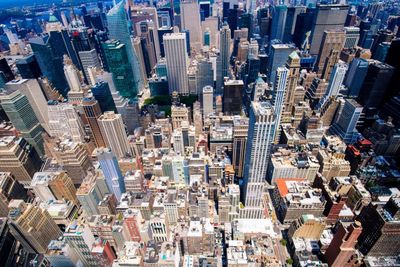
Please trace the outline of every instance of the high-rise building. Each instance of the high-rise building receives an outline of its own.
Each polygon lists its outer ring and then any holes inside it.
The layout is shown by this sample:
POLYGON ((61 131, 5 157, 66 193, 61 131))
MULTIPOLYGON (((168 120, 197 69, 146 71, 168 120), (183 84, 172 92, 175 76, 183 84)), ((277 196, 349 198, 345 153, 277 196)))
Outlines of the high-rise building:
POLYGON ((94 49, 92 49, 88 51, 79 51, 78 53, 85 77, 88 79, 89 76, 88 69, 90 67, 100 68, 102 66, 101 65, 96 49, 92 48, 94 49))
POLYGON ((283 42, 286 43, 293 41, 292 38, 295 32, 295 28, 297 21, 298 15, 300 14, 304 14, 305 10, 306 12, 306 7, 304 6, 291 6, 287 8, 286 20, 284 28, 283 42))
POLYGON ((343 81, 345 77, 347 69, 347 65, 344 62, 340 61, 336 63, 331 74, 331 76, 329 80, 329 84, 324 96, 320 99, 319 106, 320 107, 322 107, 330 97, 335 97, 338 95, 343 83, 343 81))
POLYGON ((340 30, 332 30, 328 31, 324 31, 322 36, 321 43, 315 68, 318 72, 322 74, 321 78, 326 80, 330 77, 330 73, 333 67, 337 62, 339 58, 340 51, 342 50, 345 39, 345 32, 340 30))
POLYGON ((48 110, 49 124, 49 135, 60 138, 68 138, 75 142, 83 142, 85 137, 83 125, 77 111, 72 104, 66 103, 61 103, 57 101, 49 101, 47 106, 48 110))
POLYGON ((367 60, 362 58, 356 58, 351 61, 351 62, 348 69, 344 83, 344 84, 348 89, 348 96, 353 97, 358 97, 361 88, 368 71, 368 68, 369 64, 367 60))
POLYGON ((181 2, 180 6, 181 14, 181 25, 183 30, 188 30, 190 34, 189 33, 190 39, 190 43, 192 47, 196 48, 196 50, 201 48, 202 40, 201 32, 202 33, 200 21, 200 7, 198 2, 193 0, 187 0, 181 2))
MULTIPOLYGON (((217 75, 217 78, 219 78, 219 82, 217 79, 217 83, 216 94, 220 94, 223 88, 218 88, 219 84, 222 87, 223 85, 224 77, 229 77, 229 64, 230 60, 231 36, 231 31, 228 25, 224 24, 221 29, 220 32, 220 75, 217 75)), ((219 71, 218 66, 217 67, 217 71, 219 71)))
POLYGON ((112 111, 106 112, 98 118, 98 122, 102 136, 103 136, 106 146, 112 150, 115 156, 119 159, 126 157, 130 154, 130 148, 128 142, 127 136, 123 122, 121 114, 116 114, 112 111))
MULTIPOLYGON (((129 58, 128 47, 123 43, 119 41, 115 40, 109 40, 102 44, 105 56, 109 70, 112 74, 114 83, 117 90, 123 97, 130 98, 136 98, 138 91, 138 87, 135 80, 134 74, 132 71, 131 61, 125 59, 129 58)), ((138 74, 140 75, 140 71, 138 74)))
POLYGON ((15 80, 11 81, 6 84, 6 90, 15 91, 17 90, 28 98, 29 103, 33 110, 42 127, 49 133, 48 123, 49 123, 47 108, 47 102, 39 83, 38 83, 36 79, 23 79, 21 80, 15 80))
POLYGON ((208 115, 212 114, 214 113, 213 94, 213 87, 211 86, 205 86, 203 89, 202 94, 203 112, 203 117, 204 119, 208 117, 208 115))
POLYGON ((10 203, 9 224, 10 230, 17 241, 19 241, 26 250, 31 253, 44 253, 47 251, 47 247, 51 240, 57 239, 62 233, 50 215, 46 210, 32 204, 28 204, 21 200, 15 200, 10 203))
POLYGON ((351 144, 355 142, 358 135, 356 128, 357 123, 360 117, 363 110, 363 107, 353 99, 346 99, 339 108, 337 112, 336 117, 334 123, 330 129, 330 131, 337 135, 341 137, 346 144, 351 144))
POLYGON ((272 44, 271 47, 271 51, 268 59, 267 70, 267 79, 271 84, 275 84, 276 75, 276 71, 278 67, 279 67, 285 66, 289 56, 295 49, 296 48, 291 45, 283 44, 272 44))
POLYGON ((247 118, 235 117, 233 123, 233 156, 232 160, 234 169, 237 177, 241 178, 243 177, 244 165, 246 149, 246 145, 249 125, 249 122, 247 118))
MULTIPOLYGON (((139 62, 132 45, 128 19, 126 10, 125 9, 125 0, 122 0, 112 8, 107 14, 107 20, 109 37, 110 39, 119 40, 126 48, 126 57, 122 57, 124 62, 127 58, 131 68, 132 69, 133 77, 131 77, 133 81, 132 88, 130 88, 134 94, 133 97, 137 96, 136 95, 142 88, 143 81, 141 79, 141 68, 145 66, 140 66, 139 62)), ((118 77, 114 77, 115 80, 118 77)))
POLYGON ((399 199, 394 197, 393 197, 384 205, 375 204, 371 203, 363 208, 357 218, 361 223, 363 230, 358 239, 358 249, 363 255, 374 256, 387 256, 398 255, 400 251, 399 241, 400 233, 399 206, 399 199))
POLYGON ((10 172, 0 172, 0 216, 3 217, 7 217, 9 211, 8 206, 10 202, 14 199, 20 199, 25 200, 27 197, 27 190, 12 176, 10 172))
POLYGON ((94 97, 85 97, 82 102, 82 104, 85 114, 87 120, 94 140, 97 147, 106 147, 103 136, 102 136, 98 121, 98 119, 101 115, 101 111, 97 101, 94 97))
POLYGON ((328 5, 318 4, 317 9, 315 17, 313 21, 311 40, 311 44, 310 51, 311 55, 317 55, 320 50, 321 45, 323 37, 323 33, 330 30, 343 28, 345 23, 348 11, 348 5, 328 5))
POLYGON ((367 74, 359 93, 358 98, 359 103, 365 107, 365 111, 369 110, 373 111, 380 107, 383 103, 384 96, 389 86, 392 77, 395 71, 393 67, 387 64, 377 61, 372 61, 369 65, 367 74))
POLYGON ((9 65, 8 64, 7 59, 5 57, 1 57, 3 58, 0 58, 0 72, 2 72, 3 73, 5 78, 5 82, 13 81, 11 80, 15 79, 15 77, 9 65))
POLYGON ((275 135, 274 140, 275 138, 275 142, 279 142, 280 134, 280 129, 282 114, 284 110, 284 103, 287 86, 288 81, 289 71, 286 67, 278 67, 276 71, 276 77, 273 92, 273 96, 272 101, 273 109, 275 113, 275 127, 276 127, 274 131, 275 135))
POLYGON ((11 136, 1 137, 0 150, 0 171, 5 172, 10 172, 19 182, 25 186, 29 185, 34 173, 40 170, 42 163, 37 153, 33 147, 22 138, 11 136))
POLYGON ((197 68, 196 79, 197 89, 197 93, 199 96, 202 92, 202 91, 205 86, 214 86, 214 82, 213 65, 211 61, 207 59, 203 58, 198 61, 197 68))
POLYGON ((174 91, 176 91, 180 94, 185 95, 189 95, 188 80, 188 73, 187 75, 188 67, 188 59, 186 49, 186 33, 172 33, 170 34, 165 34, 163 37, 164 48, 165 52, 165 56, 167 64, 167 70, 169 90, 170 94, 174 91))
POLYGON ((40 156, 44 155, 43 139, 42 135, 44 131, 29 101, 27 96, 23 95, 19 90, 14 89, 12 90, 3 90, 0 94, 0 102, 3 109, 14 126, 21 134, 22 137, 31 145, 32 145, 40 156))
POLYGON ((246 146, 246 152, 244 168, 243 188, 242 192, 244 193, 242 197, 245 207, 240 210, 240 218, 261 219, 263 215, 262 200, 262 194, 263 194, 271 146, 274 140, 275 132, 274 134, 276 120, 274 111, 272 105, 268 102, 252 102, 250 112, 248 136, 246 146))
POLYGON ((358 45, 358 43, 360 36, 360 28, 358 27, 344 27, 345 35, 344 48, 349 49, 353 48, 358 45))
POLYGON ((329 265, 329 266, 336 267, 344 266, 351 262, 352 258, 357 252, 356 248, 357 240, 361 233, 362 229, 361 222, 356 221, 352 223, 339 222, 336 228, 336 232, 334 235, 332 240, 325 253, 325 257, 329 265))
POLYGON ((298 80, 300 72, 300 58, 297 52, 293 51, 289 56, 285 66, 288 70, 287 87, 285 96, 283 112, 281 120, 283 122, 291 122, 292 113, 294 105, 295 93, 296 88, 298 85, 298 80))
POLYGON ((90 87, 91 92, 97 101, 98 101, 100 108, 103 113, 107 111, 117 111, 117 109, 114 101, 113 96, 108 83, 106 82, 100 81, 90 87))
POLYGON ((39 78, 42 74, 41 70, 34 54, 32 54, 16 61, 16 65, 19 73, 23 79, 35 79, 39 78))
POLYGON ((225 114, 234 115, 240 115, 242 110, 242 99, 244 87, 244 84, 242 80, 228 80, 224 82, 223 107, 223 111, 225 114))
POLYGON ((285 25, 286 22, 287 12, 288 9, 286 5, 277 5, 279 6, 275 6, 274 11, 273 9, 271 28, 270 38, 268 39, 272 40, 277 39, 283 41, 285 25))
POLYGON ((119 202, 121 198, 122 193, 125 193, 125 186, 124 179, 121 172, 117 159, 112 151, 108 148, 102 148, 97 150, 97 158, 100 164, 100 167, 104 175, 107 185, 109 189, 116 197, 119 202))

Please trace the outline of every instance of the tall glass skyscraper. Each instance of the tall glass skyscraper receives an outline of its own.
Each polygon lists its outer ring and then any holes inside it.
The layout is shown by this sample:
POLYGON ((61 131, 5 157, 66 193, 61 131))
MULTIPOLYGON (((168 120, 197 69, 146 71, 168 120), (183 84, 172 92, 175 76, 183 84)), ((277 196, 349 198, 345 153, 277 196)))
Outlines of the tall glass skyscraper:
POLYGON ((127 54, 128 62, 129 60, 133 73, 133 84, 132 91, 136 97, 137 92, 142 88, 143 82, 141 78, 141 67, 139 63, 137 55, 136 55, 132 45, 130 31, 126 11, 124 7, 125 2, 126 1, 122 0, 109 11, 107 15, 108 28, 109 32, 109 38, 112 39, 118 40, 125 45, 127 54))
POLYGON ((137 87, 135 84, 135 77, 132 71, 132 67, 130 61, 126 60, 128 56, 129 57, 126 45, 117 40, 110 40, 102 44, 109 71, 113 74, 113 78, 115 86, 117 90, 123 97, 130 98, 135 98, 138 92, 137 87))
POLYGON ((34 147, 40 156, 44 156, 44 150, 42 134, 44 131, 35 113, 26 96, 21 94, 19 90, 7 89, 0 92, 0 103, 8 117, 18 131, 21 132, 21 136, 25 138, 28 143, 34 147))

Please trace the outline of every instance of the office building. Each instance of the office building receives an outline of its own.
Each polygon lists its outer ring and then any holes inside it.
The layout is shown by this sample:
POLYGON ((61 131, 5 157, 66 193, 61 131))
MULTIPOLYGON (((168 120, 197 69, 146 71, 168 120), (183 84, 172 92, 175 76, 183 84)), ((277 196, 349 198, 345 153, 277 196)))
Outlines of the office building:
POLYGON ((220 71, 218 69, 218 65, 217 68, 217 72, 221 73, 217 75, 217 84, 216 93, 218 94, 222 91, 220 87, 219 86, 223 87, 223 82, 225 77, 229 77, 230 69, 229 67, 230 63, 231 49, 230 51, 231 45, 231 31, 228 25, 224 24, 221 29, 220 32, 220 57, 219 55, 220 63, 220 71))
POLYGON ((35 204, 26 203, 21 200, 15 200, 10 203, 9 223, 10 231, 18 242, 19 241, 26 250, 31 253, 44 253, 47 251, 47 247, 51 240, 57 239, 62 233, 50 215, 46 210, 34 205, 35 204))
POLYGON ((16 61, 16 65, 19 73, 23 79, 35 79, 39 78, 42 74, 41 70, 34 54, 32 54, 16 61))
POLYGON ((21 80, 14 80, 7 83, 5 89, 11 91, 17 91, 17 90, 28 98, 29 103, 33 110, 42 127, 48 132, 49 132, 48 124, 49 122, 46 106, 47 108, 47 102, 39 83, 38 83, 36 79, 23 79, 21 80))
POLYGON ((318 56, 315 69, 320 73, 322 78, 327 80, 330 76, 330 73, 333 67, 337 62, 339 58, 339 54, 343 47, 345 39, 345 32, 340 30, 332 30, 328 31, 324 31, 322 36, 320 50, 319 48, 318 56))
MULTIPOLYGON (((107 14, 107 25, 109 37, 110 40, 119 40, 120 43, 112 41, 114 49, 119 46, 120 51, 115 57, 120 63, 124 63, 124 71, 128 74, 127 68, 130 66, 132 71, 128 73, 134 76, 127 76, 132 83, 130 86, 131 93, 127 94, 127 97, 135 97, 138 92, 142 89, 143 82, 141 78, 141 68, 145 66, 140 66, 137 56, 133 48, 131 40, 131 36, 129 28, 129 23, 125 8, 125 2, 126 1, 122 0, 112 8, 107 14), (124 53, 121 47, 121 43, 125 48, 126 56, 121 59, 118 59, 119 56, 124 53)), ((107 54, 106 57, 107 64, 109 64, 107 58, 107 54)), ((103 45, 103 49, 108 45, 103 45)), ((117 67, 119 62, 115 62, 117 67)), ((113 78, 118 79, 118 76, 113 78)), ((122 93, 121 91, 121 95, 126 96, 122 93)))
POLYGON ((84 74, 87 79, 88 79, 89 75, 88 68, 101 68, 102 65, 101 65, 96 49, 92 48, 94 49, 92 49, 88 51, 79 51, 78 53, 84 74))
POLYGON ((284 28, 284 32, 283 39, 281 39, 284 43, 288 43, 293 41, 292 37, 295 33, 295 28, 297 21, 298 17, 300 14, 304 14, 306 11, 306 7, 304 6, 289 6, 291 7, 287 7, 286 19, 284 28))
POLYGON ((393 67, 387 64, 377 61, 372 61, 369 65, 367 74, 359 93, 358 100, 360 104, 364 107, 365 111, 370 110, 375 110, 379 108, 383 104, 382 102, 390 83, 392 77, 395 71, 393 67))
POLYGON ((235 117, 233 123, 233 156, 232 161, 236 176, 242 178, 243 176, 245 156, 247 139, 248 130, 249 124, 249 120, 246 118, 235 117))
POLYGON ((365 255, 372 256, 386 256, 398 255, 400 250, 399 242, 400 242, 399 236, 400 234, 399 228, 400 224, 398 215, 399 207, 399 199, 393 196, 385 205, 371 203, 362 209, 357 219, 361 223, 363 231, 358 238, 358 250, 365 255))
POLYGON ((350 144, 354 143, 359 135, 356 129, 357 123, 360 117, 363 110, 363 107, 353 99, 346 99, 340 106, 335 118, 334 123, 330 129, 331 132, 341 137, 346 144, 350 144))
POLYGON ((103 113, 109 111, 117 111, 113 97, 113 96, 110 90, 109 84, 106 82, 101 81, 90 87, 90 90, 93 95, 98 102, 101 110, 103 113))
POLYGON ((278 67, 286 66, 285 65, 286 63, 290 54, 295 50, 295 47, 291 45, 283 44, 272 44, 271 47, 271 51, 269 55, 267 67, 267 79, 269 83, 274 84, 275 84, 276 75, 276 71, 278 67))
POLYGON ((177 91, 180 94, 185 95, 189 95, 188 80, 188 59, 186 49, 186 35, 183 33, 171 33, 163 36, 163 40, 166 60, 167 64, 167 70, 169 90, 170 95, 173 91, 177 91))
POLYGON ((228 115, 240 115, 242 110, 242 99, 244 87, 244 84, 242 80, 227 80, 224 82, 223 97, 223 112, 228 115))
POLYGON ((119 159, 126 157, 130 154, 130 149, 124 124, 123 123, 121 114, 116 114, 112 111, 106 112, 98 118, 98 122, 102 136, 103 136, 106 146, 112 150, 115 156, 119 159))
POLYGON ((202 33, 200 21, 200 7, 197 1, 190 0, 186 0, 180 4, 181 16, 181 24, 182 30, 186 30, 189 31, 190 41, 191 46, 197 50, 201 48, 202 44, 202 33))
POLYGON ((360 36, 360 28, 358 27, 344 27, 345 35, 344 47, 345 49, 349 49, 353 48, 358 45, 359 40, 360 36))
POLYGON ((344 266, 352 261, 353 257, 357 252, 356 248, 357 240, 361 233, 362 229, 361 223, 358 221, 352 223, 338 222, 337 228, 332 240, 325 253, 325 257, 329 265, 329 266, 336 267, 344 266))
POLYGON ((108 148, 97 149, 97 158, 100 164, 100 167, 104 175, 107 185, 109 189, 116 197, 119 202, 121 198, 122 193, 125 193, 125 186, 124 179, 121 172, 117 159, 112 151, 108 148))
POLYGON ((202 91, 205 86, 209 86, 214 87, 214 81, 213 64, 210 60, 203 58, 198 61, 197 66, 196 79, 197 89, 197 93, 199 96, 202 92, 202 91))
POLYGON ((289 70, 285 67, 278 67, 276 71, 276 77, 273 92, 272 103, 275 114, 275 131, 274 129, 275 136, 274 138, 276 143, 279 142, 280 134, 281 129, 280 129, 282 114, 284 110, 284 103, 288 80, 289 70))
POLYGON ((3 58, 0 58, 0 72, 2 72, 4 76, 5 80, 5 82, 7 82, 11 81, 15 79, 15 77, 9 65, 8 64, 7 59, 5 57, 1 57, 3 58))
POLYGON ((289 56, 285 66, 288 70, 287 85, 284 102, 284 106, 282 110, 282 116, 281 121, 286 123, 287 122, 291 122, 293 107, 294 109, 295 92, 298 85, 298 80, 300 72, 300 58, 297 52, 293 51, 289 56))
POLYGON ((328 100, 329 98, 334 97, 334 98, 338 95, 340 90, 342 89, 342 85, 346 74, 347 69, 347 65, 344 62, 340 61, 336 63, 332 71, 331 76, 329 80, 329 84, 325 93, 325 94, 320 100, 318 107, 323 107, 328 100))
POLYGON ((0 94, 0 102, 3 109, 14 126, 21 134, 22 137, 31 145, 32 145, 40 156, 44 155, 44 151, 42 134, 44 131, 29 101, 27 96, 23 95, 20 91, 15 89, 11 90, 3 91, 0 94))
POLYGON ((25 200, 27 197, 27 190, 23 187, 24 186, 17 181, 11 174, 10 172, 0 172, 0 216, 3 217, 7 217, 9 211, 8 206, 10 202, 14 199, 18 199, 25 200))
POLYGON ((83 124, 77 110, 75 109, 73 105, 66 102, 62 103, 55 101, 49 101, 47 106, 48 112, 48 118, 49 134, 54 137, 62 139, 66 138, 70 139, 74 142, 83 142, 85 137, 84 129, 83 124))
POLYGON ((129 56, 127 49, 129 49, 126 45, 119 41, 115 40, 109 40, 102 44, 105 56, 109 70, 112 73, 115 86, 120 95, 126 98, 136 98, 139 89, 137 86, 137 81, 132 70, 131 62, 125 59, 129 56))
POLYGON ((64 139, 60 142, 56 142, 54 147, 50 147, 52 156, 62 165, 64 170, 66 171, 73 181, 75 185, 81 185, 82 181, 89 171, 93 169, 93 167, 88 152, 87 144, 74 142, 68 139, 64 139))
POLYGON ((41 159, 36 151, 24 138, 20 138, 13 136, 7 136, 0 139, 0 171, 5 172, 10 172, 16 180, 25 186, 29 185, 34 173, 40 170, 42 163, 41 159))
POLYGON ((82 102, 83 109, 91 131, 92 137, 97 147, 106 147, 104 139, 101 133, 100 127, 99 126, 98 119, 101 115, 101 111, 97 101, 94 97, 85 97, 82 102))
POLYGON ((213 94, 213 87, 211 86, 205 86, 203 89, 202 94, 203 112, 203 117, 205 120, 208 116, 209 115, 214 113, 213 94))
POLYGON ((284 35, 285 26, 287 14, 288 9, 286 5, 279 5, 274 7, 272 14, 272 19, 270 37, 269 39, 272 40, 277 39, 283 41, 284 35))
POLYGON ((348 96, 353 97, 358 97, 360 91, 368 71, 368 68, 369 64, 367 60, 362 58, 354 58, 350 64, 344 81, 344 85, 348 88, 348 96))
POLYGON ((244 167, 243 194, 244 209, 240 210, 240 218, 261 219, 263 212, 262 205, 262 195, 264 191, 264 180, 266 176, 271 146, 274 140, 275 132, 274 134, 276 120, 274 111, 271 104, 268 102, 252 102, 251 106, 249 124, 249 129, 246 147, 246 154, 244 167))
POLYGON ((311 55, 317 55, 320 50, 320 46, 322 45, 323 35, 325 31, 329 31, 334 29, 343 28, 347 16, 348 10, 348 5, 328 5, 318 4, 317 7, 315 17, 313 21, 312 26, 311 44, 310 51, 311 55))

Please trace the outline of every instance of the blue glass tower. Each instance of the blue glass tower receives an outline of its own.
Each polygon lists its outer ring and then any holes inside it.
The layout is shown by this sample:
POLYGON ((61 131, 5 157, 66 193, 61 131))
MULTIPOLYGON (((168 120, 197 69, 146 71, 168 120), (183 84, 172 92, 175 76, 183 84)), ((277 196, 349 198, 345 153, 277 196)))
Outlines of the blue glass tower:
POLYGON ((136 96, 138 92, 142 87, 143 83, 141 77, 141 67, 136 54, 133 48, 131 40, 131 36, 129 26, 129 22, 127 18, 127 14, 124 7, 125 1, 123 0, 117 4, 108 12, 107 17, 108 26, 109 34, 109 38, 112 39, 118 40, 125 45, 127 53, 128 60, 132 68, 134 81, 132 90, 136 96))
POLYGON ((114 193, 118 201, 120 200, 121 196, 125 191, 125 185, 123 176, 119 167, 117 159, 112 151, 108 148, 104 148, 102 149, 98 149, 97 154, 97 158, 99 162, 100 166, 105 178, 107 186, 108 186, 110 191, 114 193))

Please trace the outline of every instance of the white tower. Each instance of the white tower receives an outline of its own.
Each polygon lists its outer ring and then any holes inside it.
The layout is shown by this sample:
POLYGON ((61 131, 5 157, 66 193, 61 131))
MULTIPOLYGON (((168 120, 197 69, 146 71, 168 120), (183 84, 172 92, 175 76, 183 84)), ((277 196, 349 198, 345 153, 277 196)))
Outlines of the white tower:
POLYGON ((185 95, 189 95, 188 82, 188 77, 187 73, 188 67, 188 58, 186 50, 186 33, 172 33, 170 34, 166 34, 163 36, 165 55, 167 66, 168 85, 170 92, 176 91, 180 94, 185 95))

